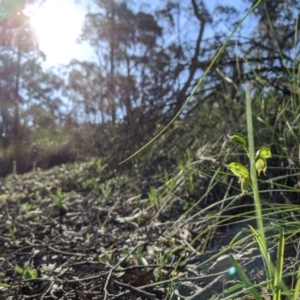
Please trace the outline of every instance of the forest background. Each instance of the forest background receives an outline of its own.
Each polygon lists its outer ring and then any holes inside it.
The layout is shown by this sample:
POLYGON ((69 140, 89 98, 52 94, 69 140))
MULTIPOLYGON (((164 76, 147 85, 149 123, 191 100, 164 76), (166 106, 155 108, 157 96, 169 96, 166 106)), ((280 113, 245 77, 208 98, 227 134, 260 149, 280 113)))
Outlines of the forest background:
MULTIPOLYGON (((11 173, 14 165, 17 173, 24 173, 38 167, 45 169, 58 164, 86 160, 92 157, 101 157, 115 169, 118 163, 136 151, 162 129, 178 112, 228 36, 244 15, 253 5, 254 1, 238 1, 232 6, 230 1, 216 2, 213 7, 208 1, 161 1, 150 6, 137 1, 97 0, 86 14, 83 28, 78 40, 89 44, 94 59, 71 59, 68 64, 45 68, 46 54, 39 49, 38 40, 25 13, 20 13, 29 5, 37 5, 37 1, 15 1, 13 6, 2 4, 2 19, 0 23, 0 149, 1 177, 11 173)), ((297 155, 298 134, 292 134, 297 141, 284 139, 295 129, 299 107, 294 99, 286 114, 286 119, 279 121, 277 116, 293 95, 299 99, 298 74, 299 49, 298 16, 300 5, 297 0, 284 1, 264 1, 235 33, 223 53, 215 63, 188 105, 164 136, 142 154, 117 168, 121 170, 141 163, 140 169, 152 168, 162 160, 166 162, 176 161, 188 151, 195 153, 210 144, 210 153, 214 151, 213 145, 224 142, 229 134, 236 132, 245 133, 244 97, 245 83, 251 83, 254 102, 254 127, 262 131, 258 138, 266 144, 273 144, 279 154, 283 151, 293 157, 297 155)))

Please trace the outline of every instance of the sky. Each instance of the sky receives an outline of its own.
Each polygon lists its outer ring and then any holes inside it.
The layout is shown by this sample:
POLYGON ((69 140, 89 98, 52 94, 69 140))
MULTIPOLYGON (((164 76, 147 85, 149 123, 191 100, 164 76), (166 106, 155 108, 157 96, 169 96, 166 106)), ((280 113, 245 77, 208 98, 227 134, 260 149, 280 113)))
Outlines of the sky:
POLYGON ((77 43, 78 36, 80 35, 87 9, 82 2, 77 4, 75 0, 39 0, 35 6, 26 7, 25 14, 31 17, 31 25, 37 36, 38 40, 39 48, 45 53, 47 58, 45 62, 46 67, 56 66, 62 64, 68 64, 72 58, 92 60, 93 53, 91 48, 87 42, 81 43, 77 43))
MULTIPOLYGON (((87 60, 93 60, 94 57, 92 48, 86 42, 78 43, 77 39, 80 34, 84 21, 85 15, 88 11, 87 4, 92 12, 94 8, 92 0, 38 0, 35 6, 27 7, 25 12, 31 19, 31 24, 37 35, 40 49, 45 53, 47 58, 44 64, 47 67, 51 67, 69 63, 72 59, 87 60)), ((228 2, 230 0, 205 0, 208 10, 212 13, 217 5, 228 2)), ((215 30, 224 30, 230 33, 225 24, 220 24, 218 29, 207 28, 205 33, 206 37, 213 36, 215 30)), ((183 28, 190 24, 188 19, 183 15, 180 20, 181 25, 183 28)), ((160 6, 161 0, 152 0, 149 4, 154 9, 160 6)), ((242 0, 236 0, 233 4, 240 10, 244 5, 242 0)), ((190 0, 181 0, 183 9, 187 4, 190 5, 190 0)), ((193 35, 193 30, 188 30, 187 34, 193 35)))

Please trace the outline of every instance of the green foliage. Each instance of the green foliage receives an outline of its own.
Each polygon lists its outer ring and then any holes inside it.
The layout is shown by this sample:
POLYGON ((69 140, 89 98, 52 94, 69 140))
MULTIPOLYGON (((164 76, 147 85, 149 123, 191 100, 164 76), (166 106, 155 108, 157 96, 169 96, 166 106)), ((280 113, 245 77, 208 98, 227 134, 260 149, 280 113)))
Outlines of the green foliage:
MULTIPOLYGON (((110 265, 114 265, 116 264, 116 260, 114 256, 113 255, 113 246, 110 246, 105 252, 104 254, 98 255, 98 262, 100 263, 104 263, 109 262, 110 265)), ((124 252, 124 253, 128 253, 125 251, 127 251, 125 247, 124 252)))
POLYGON ((38 207, 34 205, 30 205, 32 204, 26 202, 26 203, 23 204, 21 208, 22 210, 23 211, 27 213, 29 213, 31 211, 36 209, 38 207))
POLYGON ((260 295, 256 288, 255 288, 253 284, 249 279, 248 277, 243 270, 236 261, 232 255, 230 255, 230 259, 232 263, 233 266, 244 283, 247 288, 249 288, 251 293, 255 300, 261 300, 263 299, 260 295))
POLYGON ((9 284, 1 283, 0 281, 0 290, 5 290, 11 287, 10 286, 9 284))
POLYGON ((279 236, 279 241, 278 245, 277 254, 276 267, 274 277, 273 286, 274 300, 282 300, 281 296, 282 289, 287 290, 287 288, 283 283, 283 272, 285 245, 285 239, 284 232, 285 231, 281 230, 279 236))
POLYGON ((145 254, 143 252, 143 248, 142 246, 138 246, 136 251, 136 255, 135 258, 137 262, 137 265, 142 266, 147 266, 148 264, 148 263, 144 256, 145 254))
POLYGON ((105 183, 103 183, 99 185, 99 190, 100 188, 101 193, 105 200, 109 200, 111 196, 112 192, 112 187, 111 187, 109 182, 105 183))
POLYGON ((300 289, 300 264, 298 270, 296 277, 297 279, 295 286, 294 294, 293 296, 293 300, 295 300, 299 299, 300 289))
POLYGON ((172 192, 176 186, 176 184, 175 179, 174 181, 172 177, 171 179, 167 171, 165 169, 164 171, 164 175, 163 180, 166 186, 166 193, 168 194, 172 192))
POLYGON ((64 201, 66 197, 66 194, 63 192, 62 187, 57 187, 56 189, 56 193, 54 194, 50 194, 50 196, 55 205, 60 209, 63 209, 64 201))
POLYGON ((150 187, 149 193, 148 194, 148 198, 151 204, 155 206, 158 212, 159 208, 160 210, 161 204, 161 198, 159 194, 158 193, 157 189, 153 187, 150 187))
POLYGON ((21 276, 23 280, 33 279, 37 279, 38 277, 38 271, 30 266, 31 265, 27 262, 26 264, 25 262, 23 268, 17 265, 15 265, 15 271, 21 276))
POLYGON ((9 209, 7 203, 6 204, 5 208, 6 212, 6 220, 7 218, 6 225, 8 230, 11 238, 14 243, 16 242, 15 227, 14 220, 10 214, 9 209))

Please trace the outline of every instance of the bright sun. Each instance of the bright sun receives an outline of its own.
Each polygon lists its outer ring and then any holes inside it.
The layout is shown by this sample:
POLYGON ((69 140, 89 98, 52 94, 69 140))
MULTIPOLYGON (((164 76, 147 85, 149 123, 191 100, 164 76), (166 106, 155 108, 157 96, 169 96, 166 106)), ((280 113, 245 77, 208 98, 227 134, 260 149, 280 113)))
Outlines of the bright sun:
POLYGON ((48 63, 52 64, 67 63, 76 55, 76 41, 81 31, 84 15, 81 8, 81 12, 79 6, 75 4, 74 0, 44 0, 32 17, 30 23, 37 36, 40 49, 46 54, 48 63))

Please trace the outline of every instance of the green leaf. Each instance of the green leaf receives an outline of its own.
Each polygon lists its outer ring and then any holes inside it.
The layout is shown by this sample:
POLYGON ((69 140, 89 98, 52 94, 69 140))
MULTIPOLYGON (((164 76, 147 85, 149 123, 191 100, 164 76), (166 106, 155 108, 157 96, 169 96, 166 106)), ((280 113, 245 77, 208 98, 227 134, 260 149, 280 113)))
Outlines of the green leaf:
POLYGON ((267 274, 268 279, 273 279, 273 274, 274 272, 270 257, 270 255, 266 245, 266 242, 262 240, 261 236, 258 233, 252 226, 248 225, 255 239, 259 246, 262 257, 265 267, 267 274))
POLYGON ((21 266, 15 265, 15 271, 20 275, 22 275, 24 270, 22 269, 24 268, 19 267, 21 266))
POLYGON ((27 265, 25 269, 24 275, 25 279, 36 279, 38 275, 37 270, 33 268, 32 269, 30 265, 27 265))
POLYGON ((262 299, 258 292, 254 287, 252 283, 247 276, 243 270, 239 265, 231 254, 229 256, 232 264, 235 269, 237 272, 239 276, 245 285, 247 287, 251 290, 250 291, 255 299, 256 300, 262 300, 262 299))
POLYGON ((2 289, 2 291, 10 287, 10 285, 9 284, 1 283, 0 281, 0 292, 2 289))
POLYGON ((295 287, 295 291, 293 296, 293 300, 299 300, 300 286, 300 264, 299 267, 297 274, 297 281, 295 287))
POLYGON ((273 283, 274 291, 274 295, 273 299, 276 300, 281 300, 281 295, 282 273, 284 261, 284 250, 285 242, 284 231, 282 230, 281 229, 280 234, 279 243, 277 253, 277 262, 276 271, 274 277, 274 285, 273 283))

